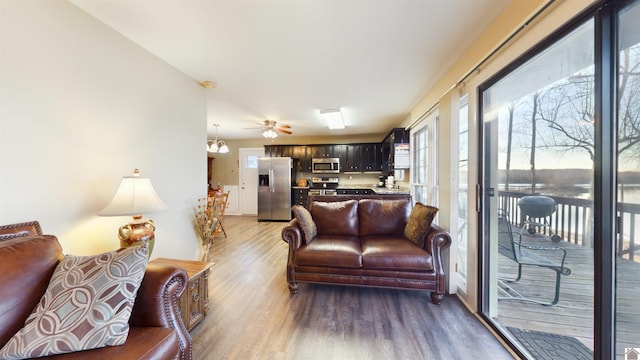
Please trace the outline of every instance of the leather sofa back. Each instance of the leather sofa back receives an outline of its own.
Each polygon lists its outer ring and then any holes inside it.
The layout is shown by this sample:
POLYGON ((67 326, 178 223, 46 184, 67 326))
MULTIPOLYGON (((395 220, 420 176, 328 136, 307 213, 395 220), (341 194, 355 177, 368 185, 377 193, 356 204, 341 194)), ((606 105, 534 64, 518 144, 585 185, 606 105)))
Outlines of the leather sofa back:
POLYGON ((359 201, 358 208, 360 228, 360 236, 377 235, 402 235, 411 211, 411 203, 410 199, 387 200, 388 199, 363 199, 359 201))
POLYGON ((351 200, 331 202, 312 202, 309 210, 318 229, 318 235, 346 235, 359 236, 358 200, 351 200))
POLYGON ((0 262, 2 266, 0 273, 0 288, 2 292, 0 299, 0 348, 4 346, 11 337, 24 326, 24 322, 43 295, 56 266, 63 257, 62 249, 56 237, 51 235, 35 235, 0 241, 0 262))
POLYGON ((308 201, 309 210, 318 229, 318 235, 348 235, 353 236, 376 235, 402 235, 412 207, 410 194, 397 194, 395 195, 310 195, 308 201))

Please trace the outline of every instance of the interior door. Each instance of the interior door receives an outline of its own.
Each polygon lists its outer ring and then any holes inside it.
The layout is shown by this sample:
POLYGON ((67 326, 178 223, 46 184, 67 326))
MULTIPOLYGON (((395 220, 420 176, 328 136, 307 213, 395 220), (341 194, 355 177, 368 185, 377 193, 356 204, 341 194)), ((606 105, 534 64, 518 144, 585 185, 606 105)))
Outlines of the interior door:
POLYGON ((264 156, 264 148, 241 148, 239 151, 239 174, 240 194, 239 198, 240 204, 240 213, 244 215, 257 215, 258 209, 258 158, 264 156))

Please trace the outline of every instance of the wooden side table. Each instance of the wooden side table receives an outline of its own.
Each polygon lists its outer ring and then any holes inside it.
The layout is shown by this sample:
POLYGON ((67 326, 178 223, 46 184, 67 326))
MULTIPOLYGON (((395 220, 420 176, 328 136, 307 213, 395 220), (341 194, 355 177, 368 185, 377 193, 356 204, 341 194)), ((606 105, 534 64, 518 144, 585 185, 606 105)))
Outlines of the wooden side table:
POLYGON ((189 279, 187 288, 180 297, 179 305, 182 319, 186 327, 189 331, 203 319, 207 312, 209 307, 208 298, 208 282, 210 269, 216 264, 212 262, 206 262, 185 260, 164 258, 157 258, 149 262, 152 263, 173 266, 185 269, 189 279))

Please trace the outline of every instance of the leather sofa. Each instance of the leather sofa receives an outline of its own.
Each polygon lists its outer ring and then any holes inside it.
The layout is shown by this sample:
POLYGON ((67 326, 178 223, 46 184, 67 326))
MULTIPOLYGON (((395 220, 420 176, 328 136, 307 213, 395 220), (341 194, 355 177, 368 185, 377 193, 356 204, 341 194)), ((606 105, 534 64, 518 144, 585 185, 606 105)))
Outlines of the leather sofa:
POLYGON ((412 210, 411 195, 313 196, 308 197, 308 210, 317 228, 317 235, 311 239, 307 239, 300 219, 294 217, 282 231, 282 239, 289 244, 287 268, 287 281, 291 293, 297 293, 300 282, 421 290, 430 290, 431 301, 435 304, 441 303, 445 293, 445 271, 443 252, 451 243, 450 233, 433 223, 419 235, 425 246, 421 247, 403 235, 412 210), (330 211, 315 211, 331 202, 339 202, 346 205, 335 207, 330 211))
MULTIPOLYGON (((187 285, 188 278, 185 270, 173 267, 148 264, 143 280, 138 290, 129 321, 130 328, 125 344, 46 357, 53 359, 178 359, 187 360, 192 358, 191 347, 191 337, 183 323, 179 312, 178 299, 187 285)), ((42 234, 40 226, 37 222, 24 223, 0 226, 0 262, 3 270, 0 274, 0 348, 4 347, 11 337, 23 327, 26 319, 40 300, 58 263, 64 257, 60 244, 55 236, 42 234)))

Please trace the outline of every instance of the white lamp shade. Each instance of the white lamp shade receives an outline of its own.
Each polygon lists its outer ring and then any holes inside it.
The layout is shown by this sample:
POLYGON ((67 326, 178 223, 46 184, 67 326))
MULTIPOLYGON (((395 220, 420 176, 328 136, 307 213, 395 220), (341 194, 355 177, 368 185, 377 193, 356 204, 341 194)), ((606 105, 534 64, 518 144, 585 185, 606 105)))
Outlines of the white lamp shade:
POLYGON ((104 216, 138 215, 164 210, 167 206, 159 197, 153 187, 149 178, 142 178, 134 176, 129 176, 123 178, 121 183, 110 203, 97 214, 104 216))

